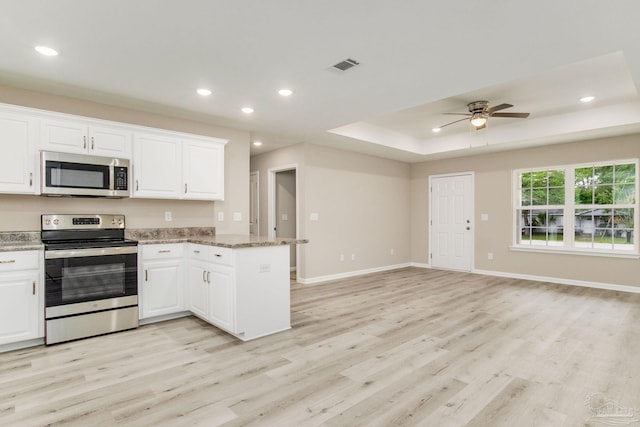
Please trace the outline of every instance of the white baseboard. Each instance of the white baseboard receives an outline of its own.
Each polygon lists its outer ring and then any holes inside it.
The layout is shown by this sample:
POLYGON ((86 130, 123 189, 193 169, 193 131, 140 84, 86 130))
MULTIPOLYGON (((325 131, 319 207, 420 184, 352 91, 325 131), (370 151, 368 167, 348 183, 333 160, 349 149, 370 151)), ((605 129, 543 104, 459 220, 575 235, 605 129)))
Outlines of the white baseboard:
POLYGON ((519 279, 544 282, 583 287, 602 289, 625 292, 636 293, 640 293, 640 287, 607 283, 585 281, 552 277, 521 274, 486 270, 477 270, 475 269, 471 272, 473 273, 491 276, 519 279))
POLYGON ((405 263, 399 264, 386 266, 354 271, 329 275, 315 277, 309 278, 302 278, 298 277, 297 280, 298 282, 306 285, 311 284, 315 284, 324 282, 329 281, 342 279, 373 273, 403 268, 411 266, 411 263, 405 263))
POLYGON ((412 262, 411 261, 410 266, 414 267, 423 268, 431 268, 429 263, 420 263, 412 262))
MULTIPOLYGON (((496 271, 474 269, 470 273, 492 276, 526 280, 568 285, 633 293, 640 293, 640 287, 608 283, 585 281, 552 277, 521 274, 496 271)), ((298 278, 298 282, 304 284, 312 284, 358 276, 360 275, 397 269, 406 267, 431 268, 430 264, 411 262, 410 263, 400 264, 376 268, 349 272, 306 279, 298 278)))

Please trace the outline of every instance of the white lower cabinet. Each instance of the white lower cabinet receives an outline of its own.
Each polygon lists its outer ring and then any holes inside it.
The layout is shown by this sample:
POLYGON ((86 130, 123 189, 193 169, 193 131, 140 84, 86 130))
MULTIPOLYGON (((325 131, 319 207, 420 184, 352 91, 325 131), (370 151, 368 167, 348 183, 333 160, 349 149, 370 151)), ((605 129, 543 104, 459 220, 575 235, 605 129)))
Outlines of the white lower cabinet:
POLYGON ((21 251, 19 252, 0 252, 0 345, 9 344, 44 337, 44 299, 42 293, 40 266, 42 255, 42 251, 21 251))
POLYGON ((276 246, 233 249, 192 243, 163 245, 141 245, 139 284, 140 288, 141 319, 161 316, 190 311, 194 315, 242 340, 249 340, 285 330, 290 328, 289 246, 276 246))
POLYGON ((161 244, 157 245, 140 245, 141 250, 140 275, 139 279, 140 301, 140 318, 143 319, 179 313, 185 310, 183 281, 184 271, 183 244, 161 244))
POLYGON ((193 314, 206 320, 209 320, 209 286, 207 282, 207 278, 209 266, 206 262, 198 261, 199 260, 189 259, 189 276, 189 309, 193 314))
POLYGON ((235 314, 233 276, 231 267, 226 267, 213 264, 209 273, 209 278, 208 282, 209 288, 209 320, 215 325, 229 331, 235 332, 235 324, 234 320, 235 314))

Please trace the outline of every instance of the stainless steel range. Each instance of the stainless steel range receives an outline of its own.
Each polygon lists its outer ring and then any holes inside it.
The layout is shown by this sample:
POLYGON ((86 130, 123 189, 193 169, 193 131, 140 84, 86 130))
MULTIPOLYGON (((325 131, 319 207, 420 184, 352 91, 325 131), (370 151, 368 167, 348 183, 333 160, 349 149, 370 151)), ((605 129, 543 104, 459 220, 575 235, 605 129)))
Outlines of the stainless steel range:
POLYGON ((45 344, 51 344, 134 328, 138 326, 137 257, 137 241, 124 239, 125 221, 124 215, 91 215, 41 215, 41 237, 45 247, 45 311, 46 327, 45 344))

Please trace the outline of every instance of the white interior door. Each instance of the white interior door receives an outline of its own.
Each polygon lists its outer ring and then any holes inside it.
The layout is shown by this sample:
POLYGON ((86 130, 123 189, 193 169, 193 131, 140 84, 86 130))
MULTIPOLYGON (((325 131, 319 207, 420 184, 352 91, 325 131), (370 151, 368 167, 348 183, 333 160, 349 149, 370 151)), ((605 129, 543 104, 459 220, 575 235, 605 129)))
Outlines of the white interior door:
POLYGON ((431 266, 435 268, 451 269, 465 271, 471 271, 473 258, 473 174, 462 174, 462 175, 431 177, 431 195, 430 199, 431 213, 431 226, 430 230, 431 242, 431 266))

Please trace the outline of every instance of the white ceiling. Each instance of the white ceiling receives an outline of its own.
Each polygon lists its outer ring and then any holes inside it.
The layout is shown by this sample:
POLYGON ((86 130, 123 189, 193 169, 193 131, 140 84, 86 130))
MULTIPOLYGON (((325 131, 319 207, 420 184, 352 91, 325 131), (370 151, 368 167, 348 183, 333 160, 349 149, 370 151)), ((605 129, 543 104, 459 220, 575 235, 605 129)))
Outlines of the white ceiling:
POLYGON ((82 0, 0 0, 0 83, 197 120, 247 130, 265 143, 260 149, 252 147, 252 155, 297 142, 312 142, 410 162, 539 144, 545 144, 640 131, 640 99, 636 88, 640 82, 640 2, 632 0, 610 2, 578 0, 523 2, 504 0, 461 0, 454 2, 427 2, 423 0, 235 0, 82 0), (515 105, 509 111, 532 113, 528 119, 491 118, 486 129, 475 132, 464 121, 444 128, 437 136, 430 129, 456 119, 443 112, 466 112, 466 103, 478 100, 515 105), (61 51, 57 58, 42 57, 33 50, 34 45, 48 45, 61 51), (348 57, 360 61, 360 65, 343 73, 330 67, 348 57), (209 87, 214 93, 205 99, 194 92, 198 87, 209 87), (289 87, 295 92, 289 99, 278 96, 277 89, 289 87), (596 95, 594 103, 583 105, 577 101, 582 95, 596 95), (239 110, 248 104, 256 110, 250 117, 239 110))

